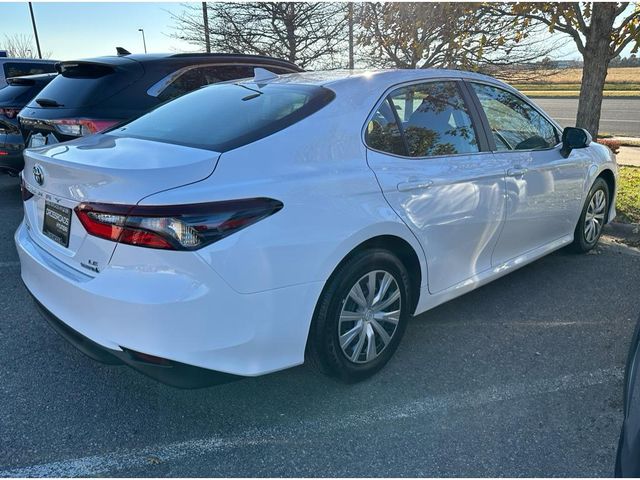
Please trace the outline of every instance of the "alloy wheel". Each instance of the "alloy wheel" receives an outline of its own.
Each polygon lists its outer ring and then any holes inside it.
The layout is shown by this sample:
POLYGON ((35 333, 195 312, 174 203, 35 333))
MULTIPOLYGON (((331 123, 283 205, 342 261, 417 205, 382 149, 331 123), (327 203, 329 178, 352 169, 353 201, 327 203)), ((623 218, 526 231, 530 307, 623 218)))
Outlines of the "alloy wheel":
POLYGON ((344 300, 338 323, 339 342, 344 355, 352 362, 361 364, 368 363, 376 359, 388 345, 396 331, 400 320, 402 304, 400 289, 396 280, 390 273, 382 270, 376 270, 363 275, 353 286, 344 300))
POLYGON ((595 242, 599 236, 604 224, 606 204, 607 204, 605 192, 600 189, 593 194, 589 203, 585 217, 584 228, 584 237, 587 243, 591 244, 595 242))

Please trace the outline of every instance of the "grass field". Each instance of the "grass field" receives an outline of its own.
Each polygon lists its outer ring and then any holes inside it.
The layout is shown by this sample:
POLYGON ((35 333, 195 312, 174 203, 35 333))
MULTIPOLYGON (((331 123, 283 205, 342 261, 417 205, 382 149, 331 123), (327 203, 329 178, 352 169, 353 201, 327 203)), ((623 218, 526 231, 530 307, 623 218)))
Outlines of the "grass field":
POLYGON ((616 204, 617 216, 615 220, 625 222, 640 223, 640 167, 620 166, 619 189, 616 204))
MULTIPOLYGON (((551 71, 541 73, 546 78, 544 82, 539 81, 540 75, 530 82, 520 82, 514 86, 527 95, 533 97, 578 97, 579 93, 582 71, 576 68, 563 70, 559 72, 551 71)), ((604 93, 604 97, 640 97, 640 67, 623 67, 621 68, 610 68, 607 77, 604 93)))

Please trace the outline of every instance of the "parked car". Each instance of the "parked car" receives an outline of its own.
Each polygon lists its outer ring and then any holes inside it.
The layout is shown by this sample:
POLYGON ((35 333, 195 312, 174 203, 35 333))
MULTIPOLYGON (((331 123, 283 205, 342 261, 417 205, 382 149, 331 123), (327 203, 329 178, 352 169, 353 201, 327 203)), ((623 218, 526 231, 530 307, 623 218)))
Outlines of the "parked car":
POLYGON ((127 54, 77 61, 67 61, 56 64, 60 75, 37 96, 21 113, 19 118, 26 145, 32 147, 61 142, 100 131, 128 119, 134 118, 159 104, 208 84, 253 76, 253 69, 259 66, 278 74, 296 72, 301 69, 287 61, 261 56, 217 54, 153 54, 135 55, 127 54))
POLYGON ((7 85, 7 78, 16 77, 56 72, 55 68, 56 60, 27 59, 23 58, 0 57, 0 89, 7 85))
POLYGON ((636 478, 640 477, 640 318, 633 334, 626 367, 624 385, 624 421, 617 453, 616 469, 615 471, 616 477, 623 477, 636 478))
POLYGON ((564 246, 583 253, 595 247, 605 223, 615 216, 617 167, 610 149, 591 141, 586 130, 561 127, 513 87, 485 75, 433 69, 352 73, 332 71, 269 76, 209 86, 183 96, 121 126, 76 141, 26 151, 23 192, 25 217, 15 236, 24 283, 52 324, 77 346, 101 361, 124 362, 172 385, 191 386, 237 377, 260 375, 301 364, 307 358, 324 371, 348 382, 364 379, 384 367, 396 350, 409 318, 504 275, 564 246))
POLYGON ((22 170, 24 165, 22 154, 24 147, 23 138, 19 128, 17 116, 20 110, 41 90, 55 77, 56 73, 33 75, 21 77, 14 77, 7 79, 8 84, 0 90, 0 172, 16 174, 22 170))

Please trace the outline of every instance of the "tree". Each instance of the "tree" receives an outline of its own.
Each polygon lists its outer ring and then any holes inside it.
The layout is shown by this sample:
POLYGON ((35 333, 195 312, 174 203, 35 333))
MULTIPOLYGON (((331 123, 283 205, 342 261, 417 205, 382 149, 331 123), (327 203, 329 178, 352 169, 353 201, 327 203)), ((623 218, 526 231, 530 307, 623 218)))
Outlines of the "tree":
POLYGON ((576 125, 588 130, 595 140, 597 138, 603 94, 609 63, 629 45, 633 45, 633 54, 637 51, 640 44, 640 8, 638 4, 608 2, 534 3, 516 2, 518 3, 493 3, 485 5, 496 18, 511 18, 512 28, 517 29, 535 22, 547 26, 550 32, 562 32, 572 39, 583 58, 582 82, 580 92, 576 125))
POLYGON ((0 44, 0 50, 6 50, 9 57, 24 58, 36 58, 37 51, 33 42, 32 35, 17 34, 11 36, 5 34, 4 39, 0 44))
MULTIPOLYGON (((318 67, 326 67, 335 66, 337 59, 344 56, 344 44, 347 32, 347 4, 334 3, 260 2, 232 3, 211 3, 207 4, 210 40, 212 48, 223 52, 267 55, 286 59, 303 68, 311 66, 318 67)), ((185 4, 183 13, 177 15, 173 14, 175 22, 173 37, 183 40, 204 49, 205 39, 202 11, 200 4, 185 4)))
MULTIPOLYGON (((542 29, 535 25, 529 25, 516 31, 507 28, 510 20, 497 20, 477 4, 446 2, 409 3, 364 3, 359 10, 358 18, 361 29, 357 40, 364 50, 368 62, 378 67, 412 68, 426 68, 437 67, 462 68, 483 71, 512 79, 515 74, 523 71, 512 67, 526 65, 530 68, 532 63, 548 55, 557 45, 535 35, 542 29)), ((526 75, 529 79, 533 73, 527 70, 526 75)))

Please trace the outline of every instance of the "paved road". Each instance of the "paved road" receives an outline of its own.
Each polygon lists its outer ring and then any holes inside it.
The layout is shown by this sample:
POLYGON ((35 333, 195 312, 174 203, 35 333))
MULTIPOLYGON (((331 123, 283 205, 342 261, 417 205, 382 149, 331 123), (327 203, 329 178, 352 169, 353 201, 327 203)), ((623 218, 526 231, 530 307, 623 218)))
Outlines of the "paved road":
MULTIPOLYGON (((620 136, 625 136, 640 137, 640 99, 636 98, 629 99, 605 99, 603 102, 600 126, 600 131, 620 136)), ((577 112, 578 99, 554 99, 534 98, 533 100, 538 104, 553 118, 563 126, 574 126, 577 112)))
POLYGON ((621 419, 622 369, 633 324, 640 310, 640 256, 624 249, 601 248, 598 254, 578 256, 560 251, 478 290, 412 320, 394 360, 374 379, 348 387, 326 378, 303 366, 268 376, 195 391, 182 391, 161 385, 125 367, 100 365, 83 356, 59 337, 39 318, 21 282, 11 235, 22 216, 16 180, 2 177, 0 181, 0 348, 0 476, 453 476, 611 476, 621 419))

